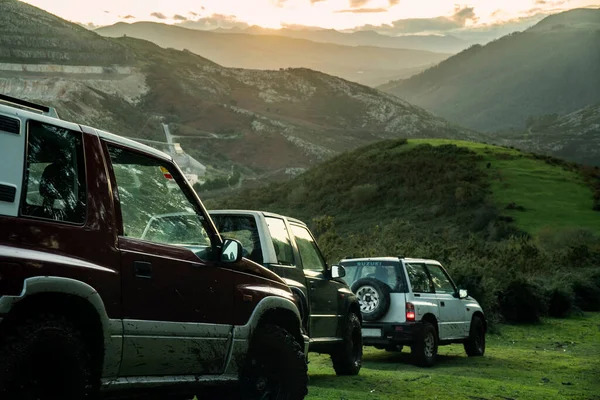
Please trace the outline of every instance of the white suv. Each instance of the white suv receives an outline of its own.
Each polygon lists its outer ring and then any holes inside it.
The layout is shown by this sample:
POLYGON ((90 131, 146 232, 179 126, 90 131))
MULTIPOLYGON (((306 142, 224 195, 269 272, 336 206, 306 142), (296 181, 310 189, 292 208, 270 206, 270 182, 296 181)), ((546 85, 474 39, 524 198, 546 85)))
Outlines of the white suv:
POLYGON ((481 306, 476 300, 468 296, 466 290, 458 289, 442 265, 434 260, 393 257, 378 257, 376 258, 349 258, 339 261, 346 271, 345 280, 359 299, 363 321, 362 328, 363 344, 390 351, 401 351, 404 345, 410 345, 414 361, 420 366, 432 366, 435 362, 438 346, 462 342, 468 356, 482 356, 485 351, 485 336, 487 329, 487 322, 481 306))

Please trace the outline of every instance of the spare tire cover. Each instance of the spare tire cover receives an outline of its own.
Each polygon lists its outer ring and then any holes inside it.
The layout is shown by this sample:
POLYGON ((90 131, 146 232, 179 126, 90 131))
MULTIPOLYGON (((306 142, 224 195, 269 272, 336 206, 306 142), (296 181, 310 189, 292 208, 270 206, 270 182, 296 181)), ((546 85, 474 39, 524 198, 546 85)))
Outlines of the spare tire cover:
POLYGON ((352 285, 351 290, 357 295, 360 305, 361 312, 364 320, 367 321, 374 321, 383 317, 387 312, 390 306, 390 287, 385 283, 379 280, 372 278, 363 278, 358 280, 352 285))

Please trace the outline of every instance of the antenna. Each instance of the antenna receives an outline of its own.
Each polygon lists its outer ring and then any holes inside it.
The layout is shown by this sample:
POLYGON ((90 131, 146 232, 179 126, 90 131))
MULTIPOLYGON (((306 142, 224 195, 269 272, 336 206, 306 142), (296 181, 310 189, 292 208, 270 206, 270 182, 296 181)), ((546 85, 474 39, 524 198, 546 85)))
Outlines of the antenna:
POLYGON ((14 105, 36 111, 40 112, 45 115, 54 118, 59 119, 58 113, 55 108, 43 105, 38 104, 24 100, 2 94, 0 94, 0 102, 7 103, 14 106, 14 105))

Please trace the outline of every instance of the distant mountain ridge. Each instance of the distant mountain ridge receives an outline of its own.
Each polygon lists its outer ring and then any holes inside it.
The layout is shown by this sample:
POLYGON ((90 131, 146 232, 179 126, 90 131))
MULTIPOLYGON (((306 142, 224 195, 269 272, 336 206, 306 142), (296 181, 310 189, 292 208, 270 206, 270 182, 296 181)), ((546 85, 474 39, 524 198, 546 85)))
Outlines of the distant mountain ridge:
POLYGON ((566 114, 600 101, 600 9, 578 9, 550 16, 528 30, 509 35, 483 46, 474 46, 411 78, 388 83, 377 87, 423 107, 442 117, 476 130, 490 132, 508 130, 522 130, 528 117, 551 113, 566 114))
POLYGON ((209 175, 227 175, 232 167, 239 168, 245 178, 261 181, 284 178, 340 152, 384 138, 409 137, 442 137, 472 140, 487 140, 487 136, 454 125, 400 99, 368 87, 322 73, 303 68, 272 71, 262 71, 226 68, 188 51, 165 49, 146 41, 128 37, 115 39, 101 37, 22 2, 0 2, 0 17, 11 11, 10 24, 0 24, 0 37, 6 38, 15 25, 21 29, 0 45, 0 53, 5 55, 0 64, 0 92, 55 106, 63 118, 141 140, 165 141, 160 123, 167 123, 171 132, 186 151, 207 166, 209 175), (54 45, 52 52, 40 51, 37 36, 30 33, 44 30, 44 38, 54 45), (94 52, 99 50, 122 56, 122 65, 114 65, 108 55, 106 60, 94 52), (19 49, 19 56, 12 55, 13 49, 19 49), (39 14, 44 18, 30 18, 39 14), (80 65, 71 65, 75 59, 80 65))
POLYGON ((274 35, 260 35, 236 33, 226 34, 184 28, 179 26, 151 22, 121 23, 97 29, 96 32, 107 37, 117 37, 126 36, 148 40, 161 46, 182 50, 186 49, 210 59, 224 66, 251 69, 308 68, 317 70, 353 81, 374 86, 399 77, 407 77, 441 61, 451 55, 417 50, 396 49, 368 46, 359 47, 315 42, 303 39, 274 35))
MULTIPOLYGON (((457 53, 467 48, 471 43, 451 35, 411 35, 393 36, 380 34, 370 30, 351 32, 342 32, 332 29, 293 29, 289 28, 275 29, 269 29, 256 26, 245 28, 221 28, 211 31, 218 33, 240 33, 258 35, 275 35, 309 40, 317 42, 338 44, 348 46, 373 46, 389 48, 420 50, 442 53, 457 53)), ((193 26, 184 24, 180 26, 193 28, 193 26)))

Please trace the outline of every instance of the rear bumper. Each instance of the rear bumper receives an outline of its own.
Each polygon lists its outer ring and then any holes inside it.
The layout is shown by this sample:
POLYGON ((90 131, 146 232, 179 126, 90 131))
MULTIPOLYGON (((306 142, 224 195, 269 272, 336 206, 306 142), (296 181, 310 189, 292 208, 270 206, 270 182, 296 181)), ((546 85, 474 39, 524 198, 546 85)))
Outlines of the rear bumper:
POLYGON ((363 344, 368 345, 386 345, 409 344, 422 337, 423 331, 423 326, 422 322, 394 323, 377 323, 363 322, 362 326, 363 332, 363 344), (376 332, 368 332, 373 329, 378 331, 376 332))

